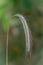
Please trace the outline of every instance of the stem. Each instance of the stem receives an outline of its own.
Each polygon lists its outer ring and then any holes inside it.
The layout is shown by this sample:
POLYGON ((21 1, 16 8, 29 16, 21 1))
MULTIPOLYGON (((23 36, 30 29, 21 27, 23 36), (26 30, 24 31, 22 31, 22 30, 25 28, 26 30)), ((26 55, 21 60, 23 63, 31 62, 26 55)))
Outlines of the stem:
POLYGON ((6 48, 6 65, 8 65, 8 30, 7 32, 7 37, 6 48))

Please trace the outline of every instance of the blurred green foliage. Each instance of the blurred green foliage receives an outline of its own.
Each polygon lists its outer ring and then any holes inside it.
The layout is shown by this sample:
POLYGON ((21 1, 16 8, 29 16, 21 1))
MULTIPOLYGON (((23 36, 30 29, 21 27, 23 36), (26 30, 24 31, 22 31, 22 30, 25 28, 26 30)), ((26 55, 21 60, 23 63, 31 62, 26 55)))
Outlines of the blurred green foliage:
MULTIPOLYGON (((1 2, 0 7, 0 18, 4 19, 3 18, 3 15, 5 20, 7 16, 8 17, 6 14, 8 13, 5 11, 9 10, 7 9, 12 6, 12 11, 11 12, 13 15, 19 13, 26 13, 28 10, 29 14, 31 12, 32 14, 35 9, 36 11, 34 3, 30 0, 3 0, 5 1, 1 0, 3 1, 0 0, 1 1, 0 4, 1 2)), ((3 24, 4 26, 5 29, 6 27, 5 26, 7 25, 3 24)), ((8 19, 8 18, 7 17, 7 19, 8 19)), ((7 22, 7 24, 8 24, 8 23, 7 22)))
MULTIPOLYGON (((43 57, 43 49, 42 48, 43 48, 43 17, 38 15, 37 15, 38 13, 36 12, 39 10, 42 12, 43 11, 43 0, 0 0, 0 19, 2 20, 0 22, 2 22, 2 26, 3 26, 4 31, 7 31, 10 26, 15 25, 17 24, 18 25, 18 19, 17 18, 14 18, 14 20, 12 20, 12 18, 9 17, 15 14, 20 13, 20 14, 23 14, 24 16, 27 16, 27 15, 30 16, 30 19, 28 17, 26 17, 27 18, 28 24, 33 34, 33 36, 37 37, 37 39, 39 40, 39 42, 36 42, 37 44, 39 44, 40 47, 40 49, 38 50, 38 53, 35 56, 37 56, 39 58, 39 56, 42 56, 43 57), (11 8, 10 12, 9 12, 9 8, 11 8), (11 15, 7 15, 8 13, 10 13, 11 15), (42 9, 39 8, 42 7, 42 9), (15 23, 12 23, 12 21, 15 23), (31 14, 29 15, 29 13, 31 14), (28 13, 28 14, 25 13, 28 13), (8 10, 8 12, 7 11, 8 10), (34 35, 34 34, 36 34, 34 35), (38 55, 40 55, 38 56, 38 55), (16 22, 17 22, 17 23, 16 22)), ((15 58, 17 61, 18 57, 21 58, 21 57, 19 57, 19 56, 21 56, 25 49, 24 47, 25 44, 22 46, 23 43, 24 43, 25 40, 24 40, 24 37, 23 37, 24 36, 24 33, 23 33, 23 28, 22 28, 22 25, 19 25, 19 27, 18 28, 20 29, 20 37, 19 37, 19 41, 18 41, 18 38, 17 38, 16 42, 14 41, 14 39, 8 43, 13 43, 11 45, 13 45, 15 42, 17 47, 19 47, 19 49, 21 50, 21 54, 17 57, 17 55, 14 52, 9 52, 9 54, 11 54, 11 56, 9 55, 10 59, 14 59, 15 58), (22 38, 20 38, 20 37, 23 37, 23 41, 22 41, 22 38), (14 56, 14 54, 16 55, 14 56), (20 43, 22 43, 20 44, 20 43), (21 40, 20 39, 21 39, 21 40), (22 41, 22 42, 21 41, 22 41)), ((41 65, 40 63, 37 62, 39 61, 39 59, 36 59, 36 60, 35 59, 33 63, 35 62, 37 64, 38 63, 38 65, 40 64, 41 65)), ((34 40, 36 40, 34 39, 34 40)), ((40 14, 40 13, 39 13, 40 14)), ((10 50, 9 50, 10 51, 10 50)), ((35 65, 35 64, 34 65, 35 65)))

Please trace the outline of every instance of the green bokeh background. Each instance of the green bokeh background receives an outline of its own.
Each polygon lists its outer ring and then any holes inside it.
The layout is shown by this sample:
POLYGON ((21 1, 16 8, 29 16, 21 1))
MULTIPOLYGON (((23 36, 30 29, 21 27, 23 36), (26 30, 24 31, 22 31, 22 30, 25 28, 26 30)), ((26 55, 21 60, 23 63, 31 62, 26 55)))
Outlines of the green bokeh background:
MULTIPOLYGON (((32 45, 35 47, 36 47, 37 50, 33 52, 32 53, 32 61, 30 62, 28 62, 28 64, 33 65, 43 65, 43 0, 4 0, 4 3, 3 0, 1 5, 0 3, 0 24, 3 24, 1 25, 0 26, 0 45, 1 43, 0 47, 1 45, 0 50, 0 65, 4 65, 5 63, 5 48, 3 43, 1 39, 2 39, 1 36, 2 35, 4 35, 7 30, 8 32, 8 29, 11 25, 10 21, 13 22, 10 19, 11 16, 13 16, 13 15, 18 13, 23 15, 26 19, 29 27, 32 32, 33 40, 32 44, 33 43, 37 46, 32 45), (40 14, 41 12, 42 16, 40 14), (39 15, 38 13, 39 11, 39 15), (38 45, 38 49, 37 47, 38 45), (1 55, 2 53, 2 57, 1 55), (10 15, 7 15, 8 14, 10 15)), ((19 24, 18 21, 17 17, 16 20, 14 17, 14 24, 16 27, 15 22, 17 22, 16 24, 17 24, 20 34, 18 38, 17 36, 17 38, 15 41, 12 37, 13 40, 9 41, 9 44, 11 44, 13 48, 14 42, 18 48, 19 48, 21 52, 19 56, 17 56, 16 57, 15 52, 9 50, 9 62, 13 60, 19 61, 18 60, 19 58, 19 60, 23 58, 24 58, 25 54, 24 51, 25 53, 25 37, 23 28, 22 24, 19 24)), ((27 62, 26 60, 25 64, 27 62)), ((3 37, 4 39, 4 36, 3 37)))

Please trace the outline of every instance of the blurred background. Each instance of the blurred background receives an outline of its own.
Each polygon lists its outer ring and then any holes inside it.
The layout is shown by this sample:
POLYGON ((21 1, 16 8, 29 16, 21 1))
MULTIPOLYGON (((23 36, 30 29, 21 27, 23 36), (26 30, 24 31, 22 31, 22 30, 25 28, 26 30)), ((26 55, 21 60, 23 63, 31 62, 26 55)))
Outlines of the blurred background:
POLYGON ((43 0, 0 0, 0 65, 6 65, 6 48, 7 34, 8 29, 9 29, 9 33, 8 44, 8 59, 9 65, 43 65, 43 0), (25 18, 27 22, 29 28, 31 32, 31 33, 30 37, 32 42, 30 43, 32 47, 31 51, 32 51, 31 55, 31 59, 29 55, 28 53, 26 59, 25 58, 25 44, 26 44, 25 40, 25 36, 24 32, 25 34, 22 23, 20 21, 17 17, 10 17, 16 14, 22 14, 25 18), (32 39, 31 37, 32 34, 32 39))

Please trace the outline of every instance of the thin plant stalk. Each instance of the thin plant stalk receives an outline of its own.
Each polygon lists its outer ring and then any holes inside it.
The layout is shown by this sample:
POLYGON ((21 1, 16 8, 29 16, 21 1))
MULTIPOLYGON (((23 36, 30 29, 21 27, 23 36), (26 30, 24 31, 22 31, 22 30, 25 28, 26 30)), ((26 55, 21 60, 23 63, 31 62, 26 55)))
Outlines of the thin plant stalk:
POLYGON ((6 65, 8 65, 8 35, 9 31, 7 31, 7 37, 6 48, 6 65))

